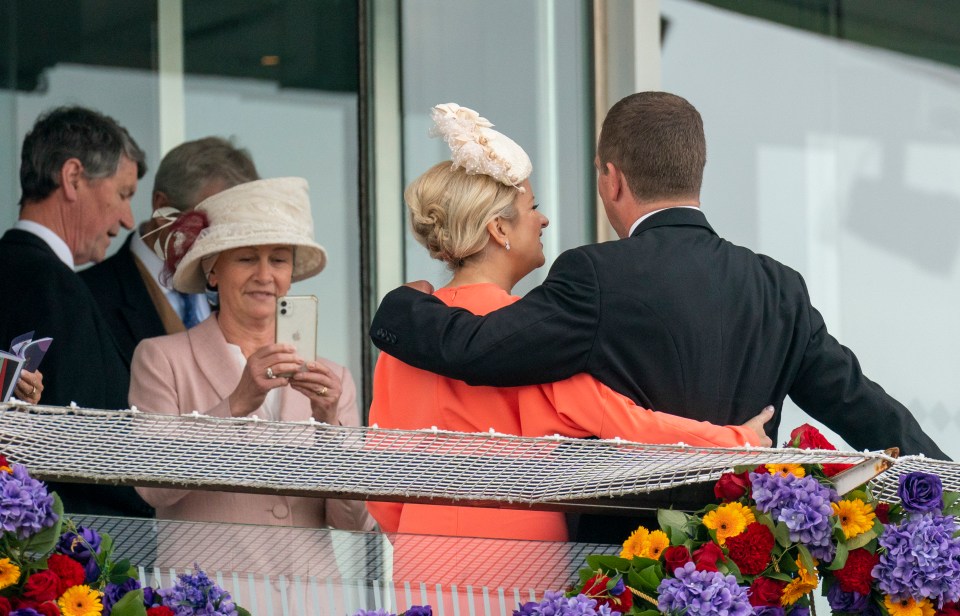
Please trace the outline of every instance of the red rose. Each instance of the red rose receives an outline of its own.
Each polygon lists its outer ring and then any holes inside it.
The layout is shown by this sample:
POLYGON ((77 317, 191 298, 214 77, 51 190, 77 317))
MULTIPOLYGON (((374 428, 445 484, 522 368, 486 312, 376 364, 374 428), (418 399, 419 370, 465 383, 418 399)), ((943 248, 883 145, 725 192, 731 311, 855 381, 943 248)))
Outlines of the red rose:
POLYGON ((948 602, 943 605, 943 607, 936 611, 936 616, 960 616, 960 603, 954 602, 948 602))
POLYGON ((85 572, 82 565, 68 556, 58 553, 51 555, 48 559, 48 570, 54 572, 59 579, 57 594, 58 597, 71 587, 83 584, 85 580, 85 572))
POLYGON ((833 573, 843 592, 857 592, 863 595, 870 594, 872 577, 871 572, 874 566, 878 564, 880 558, 878 554, 872 554, 863 547, 849 552, 845 566, 833 573))
POLYGON ((787 583, 782 581, 764 577, 757 577, 751 585, 748 593, 750 602, 755 607, 761 607, 765 606, 778 607, 781 605, 782 590, 786 587, 787 583))
MULTIPOLYGON (((597 600, 597 608, 603 605, 609 605, 611 609, 624 613, 630 610, 632 606, 632 594, 626 587, 621 579, 611 590, 606 589, 610 578, 602 573, 597 573, 584 584, 581 593, 589 597, 597 600)), ((152 616, 148 611, 148 616, 152 616)))
POLYGON ((809 424, 803 424, 793 430, 790 434, 790 440, 785 446, 807 449, 836 450, 835 448, 823 435, 819 430, 809 424))
MULTIPOLYGON (((786 445, 798 448, 803 449, 837 450, 815 427, 808 424, 803 424, 792 431, 790 435, 790 440, 786 445)), ((831 477, 842 471, 849 469, 853 465, 849 464, 823 464, 822 467, 825 475, 831 477)))
POLYGON ((749 477, 749 472, 745 471, 738 474, 730 473, 723 473, 714 487, 714 492, 716 497, 723 502, 729 502, 738 500, 745 496, 749 496, 751 489, 751 483, 749 477))
POLYGON ((889 519, 890 503, 879 503, 875 508, 874 512, 878 520, 883 524, 889 524, 890 520, 889 519))
POLYGON ((753 471, 754 473, 761 474, 769 474, 769 470, 768 470, 766 465, 765 464, 761 464, 756 467, 753 471))
POLYGON ((35 610, 43 616, 62 616, 60 609, 54 601, 47 601, 33 606, 34 611, 35 610))
POLYGON ((680 545, 678 546, 671 546, 665 549, 663 553, 666 569, 669 574, 673 574, 677 568, 681 568, 687 563, 692 561, 691 554, 686 546, 680 545))
POLYGON ((58 592, 59 580, 58 576, 52 571, 46 570, 35 573, 29 577, 23 588, 23 597, 28 600, 38 603, 55 600, 59 596, 58 592))
POLYGON ((171 608, 164 606, 153 606, 155 607, 148 608, 146 612, 148 616, 176 616, 171 608))
POLYGON ((10 602, 6 597, 0 597, 0 616, 8 616, 12 609, 10 602))
POLYGON ((695 551, 692 556, 697 570, 702 571, 718 571, 718 562, 725 559, 720 547, 716 544, 712 542, 708 542, 695 551))
POLYGON ((726 545, 730 559, 734 561, 742 573, 746 575, 757 575, 764 571, 771 562, 771 552, 775 543, 774 536, 766 526, 755 521, 747 526, 743 533, 726 539, 726 545))

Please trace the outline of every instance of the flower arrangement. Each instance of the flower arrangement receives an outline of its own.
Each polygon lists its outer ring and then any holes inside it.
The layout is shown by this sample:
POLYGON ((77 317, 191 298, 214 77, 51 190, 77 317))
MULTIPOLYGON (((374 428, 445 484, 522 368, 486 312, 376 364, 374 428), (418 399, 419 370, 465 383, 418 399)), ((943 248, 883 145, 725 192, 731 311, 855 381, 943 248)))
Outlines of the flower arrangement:
POLYGON ((63 506, 58 496, 48 491, 46 485, 32 478, 23 465, 11 464, 0 454, 0 599, 0 616, 190 616, 198 614, 224 616, 249 616, 249 612, 235 605, 228 593, 217 586, 197 567, 194 573, 181 575, 173 589, 142 588, 128 560, 113 560, 113 543, 110 537, 93 529, 75 525, 63 516, 63 506))
MULTIPOLYGON (((860 614, 871 616, 960 616, 960 533, 954 516, 960 509, 960 494, 944 492, 938 476, 917 472, 901 475, 898 504, 879 503, 866 485, 840 497, 830 479, 847 465, 776 465, 734 469, 720 478, 713 490, 719 501, 692 515, 667 509, 658 512, 659 529, 639 528, 625 541, 620 556, 590 555, 577 583, 565 596, 548 592, 542 604, 594 602, 588 609, 530 611, 527 604, 514 611, 515 616, 530 614, 631 614, 644 616, 688 614, 742 616, 807 616, 812 610, 812 592, 820 587, 834 614, 860 614)), ((793 431, 786 446, 810 449, 835 449, 816 429, 806 424, 793 431)))

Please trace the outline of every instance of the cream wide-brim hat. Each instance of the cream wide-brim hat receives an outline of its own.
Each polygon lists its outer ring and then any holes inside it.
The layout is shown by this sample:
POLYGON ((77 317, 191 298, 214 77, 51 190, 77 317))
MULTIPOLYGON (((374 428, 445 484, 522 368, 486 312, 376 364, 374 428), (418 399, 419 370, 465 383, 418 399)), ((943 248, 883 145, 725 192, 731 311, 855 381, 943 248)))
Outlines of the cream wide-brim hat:
POLYGON ((289 177, 258 180, 238 185, 211 196, 193 208, 207 215, 208 226, 199 233, 196 240, 177 266, 172 279, 172 285, 176 290, 186 293, 204 293, 206 278, 201 266, 203 258, 235 248, 276 244, 294 246, 293 282, 317 275, 326 265, 325 249, 314 241, 313 223, 308 194, 308 183, 304 178, 289 177))

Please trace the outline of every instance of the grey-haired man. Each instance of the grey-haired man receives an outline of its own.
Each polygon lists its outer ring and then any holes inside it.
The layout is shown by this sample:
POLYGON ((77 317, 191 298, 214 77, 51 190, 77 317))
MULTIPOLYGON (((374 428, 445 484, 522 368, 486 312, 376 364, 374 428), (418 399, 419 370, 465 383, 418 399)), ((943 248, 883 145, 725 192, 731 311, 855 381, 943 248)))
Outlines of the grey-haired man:
MULTIPOLYGON (((146 169, 144 153, 123 127, 110 117, 82 107, 60 107, 43 114, 23 140, 20 171, 21 191, 19 221, 0 238, 0 287, 8 293, 0 313, 0 346, 7 345, 14 336, 34 330, 37 336, 54 338, 40 368, 44 375, 43 403, 65 406, 73 402, 85 407, 112 409, 127 408, 128 366, 124 361, 93 298, 76 273, 75 266, 102 260, 111 241, 122 228, 133 228, 130 202, 146 169)), ((129 488, 68 484, 55 486, 69 512, 81 513, 150 516, 153 511, 129 488)))

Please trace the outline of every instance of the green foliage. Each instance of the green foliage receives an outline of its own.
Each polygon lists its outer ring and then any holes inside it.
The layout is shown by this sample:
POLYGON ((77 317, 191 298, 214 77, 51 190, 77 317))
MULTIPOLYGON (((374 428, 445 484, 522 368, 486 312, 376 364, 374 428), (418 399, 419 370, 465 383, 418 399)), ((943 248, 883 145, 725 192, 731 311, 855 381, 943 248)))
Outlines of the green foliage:
POLYGON ((113 607, 111 611, 111 616, 146 616, 146 609, 144 606, 144 594, 142 589, 136 589, 125 594, 113 607))

